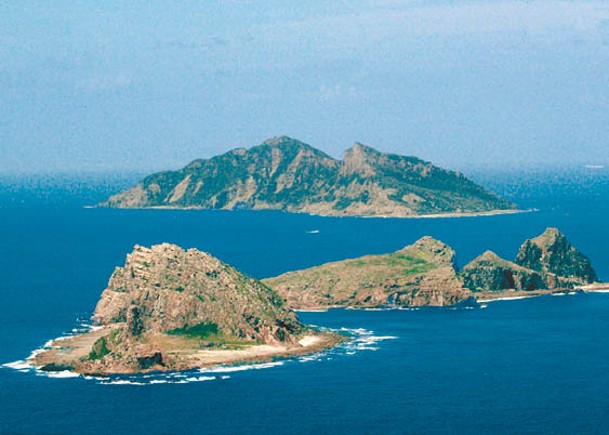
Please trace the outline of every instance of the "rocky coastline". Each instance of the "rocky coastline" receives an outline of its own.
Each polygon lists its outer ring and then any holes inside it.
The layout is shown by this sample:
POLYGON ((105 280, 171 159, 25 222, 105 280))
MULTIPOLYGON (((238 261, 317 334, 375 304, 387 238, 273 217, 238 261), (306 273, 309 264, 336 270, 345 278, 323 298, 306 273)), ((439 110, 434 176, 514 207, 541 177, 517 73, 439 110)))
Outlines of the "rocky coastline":
POLYGON ((548 228, 540 236, 524 241, 513 263, 488 250, 459 270, 455 261, 455 251, 443 242, 427 236, 394 253, 367 256, 330 263, 260 281, 247 276, 207 253, 166 243, 149 248, 138 246, 128 255, 124 266, 116 268, 96 307, 93 317, 95 327, 84 333, 54 340, 45 348, 31 357, 29 363, 43 371, 65 371, 93 375, 125 374, 185 370, 218 365, 270 360, 316 352, 347 340, 344 335, 312 329, 301 323, 294 310, 326 310, 332 308, 365 309, 433 307, 470 307, 484 302, 584 291, 609 291, 609 285, 600 283, 589 259, 575 248, 557 228, 548 228))

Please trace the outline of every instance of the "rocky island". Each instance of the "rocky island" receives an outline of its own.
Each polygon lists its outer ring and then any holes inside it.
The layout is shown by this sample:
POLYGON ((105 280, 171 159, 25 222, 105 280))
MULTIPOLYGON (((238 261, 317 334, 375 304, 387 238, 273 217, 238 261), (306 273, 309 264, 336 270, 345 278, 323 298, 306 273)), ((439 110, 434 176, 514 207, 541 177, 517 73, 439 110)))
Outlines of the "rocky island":
POLYGON ((88 333, 55 340, 49 348, 33 357, 32 363, 44 371, 60 371, 67 370, 87 374, 133 373, 149 371, 182 370, 220 364, 267 360, 271 358, 313 352, 338 343, 345 338, 336 334, 317 332, 303 325, 275 292, 255 279, 248 277, 209 254, 194 249, 184 250, 172 244, 162 244, 146 248, 137 245, 122 267, 116 268, 96 307, 93 318, 98 326, 88 333))
POLYGON ((471 306, 482 300, 570 291, 596 283, 598 279, 589 259, 575 248, 559 230, 549 227, 543 234, 524 242, 513 263, 488 250, 458 271, 454 250, 442 242, 427 236, 396 252, 344 260, 285 274, 260 281, 245 275, 211 255, 194 249, 185 250, 172 244, 155 245, 150 248, 136 246, 123 267, 116 268, 96 307, 93 319, 97 326, 89 332, 55 340, 44 351, 35 353, 30 362, 43 371, 71 371, 87 374, 124 374, 151 371, 183 370, 221 364, 263 360, 317 351, 345 340, 341 335, 313 330, 302 324, 292 310, 323 309, 335 307, 351 308, 471 306))
POLYGON ((442 169, 418 158, 382 153, 368 146, 356 143, 345 152, 343 160, 334 159, 316 148, 294 139, 284 136, 274 138, 249 149, 239 148, 209 159, 195 160, 180 170, 156 173, 145 178, 135 186, 111 197, 99 206, 122 208, 187 208, 232 210, 237 209, 272 210, 333 216, 387 216, 400 217, 505 213, 516 211, 516 206, 471 181, 459 173, 442 169))
POLYGON ((488 250, 459 271, 454 263, 455 252, 447 245, 430 237, 424 237, 412 245, 390 254, 374 255, 334 262, 303 270, 286 273, 263 281, 286 299, 289 307, 295 309, 326 309, 332 307, 365 308, 392 307, 452 306, 478 301, 519 296, 529 296, 573 290, 595 283, 598 279, 589 259, 577 250, 557 228, 548 228, 542 235, 524 242, 514 262, 507 261, 488 250))
POLYGON ((463 287, 454 263, 455 252, 445 244, 430 237, 424 237, 412 245, 390 254, 372 255, 327 264, 299 271, 289 272, 278 277, 262 280, 270 287, 276 290, 286 299, 289 306, 295 309, 316 309, 334 307, 367 308, 389 306, 417 307, 422 306, 450 306, 465 302, 472 297, 472 293, 463 287))

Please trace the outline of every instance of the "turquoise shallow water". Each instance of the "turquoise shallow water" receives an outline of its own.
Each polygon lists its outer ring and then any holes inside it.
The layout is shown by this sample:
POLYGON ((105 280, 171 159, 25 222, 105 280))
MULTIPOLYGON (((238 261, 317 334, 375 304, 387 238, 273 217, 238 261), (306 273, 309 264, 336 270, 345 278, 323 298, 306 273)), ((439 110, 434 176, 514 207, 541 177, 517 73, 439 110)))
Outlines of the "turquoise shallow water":
MULTIPOLYGON (((4 367, 0 369, 0 433, 297 433, 324 432, 343 433, 609 433, 609 337, 609 294, 586 294, 492 303, 482 310, 359 311, 333 310, 327 313, 301 313, 302 320, 321 326, 354 330, 355 342, 324 354, 262 366, 202 373, 194 372, 165 377, 111 379, 51 378, 4 367)), ((258 278, 337 259, 396 250, 427 234, 437 237, 455 247, 461 265, 488 248, 511 259, 524 239, 536 235, 547 226, 558 226, 591 258, 601 278, 609 281, 609 233, 606 173, 550 185, 534 180, 494 180, 495 186, 525 206, 540 208, 539 212, 482 218, 418 220, 329 218, 273 213, 84 209, 82 197, 88 202, 103 194, 103 189, 82 191, 57 187, 41 198, 40 189, 0 187, 0 308, 0 365, 20 360, 48 340, 71 331, 90 314, 114 267, 121 264, 135 243, 146 245, 165 241, 206 250, 258 278)))

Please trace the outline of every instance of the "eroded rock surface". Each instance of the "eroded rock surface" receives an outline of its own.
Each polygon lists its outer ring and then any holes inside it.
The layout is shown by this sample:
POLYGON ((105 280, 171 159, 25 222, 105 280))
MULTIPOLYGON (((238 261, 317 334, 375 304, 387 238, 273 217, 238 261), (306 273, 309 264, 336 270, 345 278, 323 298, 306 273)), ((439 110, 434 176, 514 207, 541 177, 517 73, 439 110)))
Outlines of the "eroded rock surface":
POLYGON ((152 174, 132 188, 113 196, 100 205, 120 208, 161 207, 217 209, 230 210, 244 208, 255 210, 278 210, 338 216, 413 216, 427 214, 455 213, 459 214, 515 210, 515 205, 477 185, 459 173, 442 169, 417 158, 382 153, 370 147, 356 143, 346 151, 343 160, 336 160, 317 149, 292 138, 283 136, 271 139, 251 149, 240 148, 212 158, 195 160, 182 169, 152 174))
POLYGON ((360 307, 376 307, 389 305, 410 307, 419 306, 440 306, 455 305, 468 299, 471 295, 469 291, 464 289, 457 275, 454 264, 454 251, 443 243, 430 237, 424 237, 412 245, 390 254, 364 256, 359 258, 329 263, 308 269, 288 273, 263 281, 286 298, 291 308, 319 308, 337 306, 360 307))
POLYGON ((589 259, 575 248, 567 239, 565 235, 556 228, 548 228, 539 236, 525 241, 521 247, 516 259, 517 264, 539 272, 542 276, 548 288, 571 287, 592 283, 599 280, 589 259))

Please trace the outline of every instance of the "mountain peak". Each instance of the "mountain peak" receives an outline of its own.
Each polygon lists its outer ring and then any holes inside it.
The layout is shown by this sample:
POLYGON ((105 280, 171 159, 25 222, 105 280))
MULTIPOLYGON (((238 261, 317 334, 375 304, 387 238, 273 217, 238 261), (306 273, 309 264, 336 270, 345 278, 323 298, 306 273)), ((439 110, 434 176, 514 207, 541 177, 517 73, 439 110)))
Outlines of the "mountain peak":
POLYGON ((351 146, 347 151, 350 151, 368 153, 380 154, 380 152, 372 147, 366 145, 359 142, 354 142, 351 146))
MULTIPOLYGON (((551 275, 568 278, 567 285, 571 286, 575 284, 587 284, 596 281, 597 277, 589 259, 575 248, 560 230, 551 227, 546 229, 541 235, 523 242, 517 257, 516 263, 539 272, 547 277, 551 275)), ((551 286, 565 285, 565 283, 555 282, 551 286)))
POLYGON ((373 148, 362 144, 356 141, 352 146, 345 151, 343 160, 344 162, 344 171, 346 174, 357 173, 365 177, 372 176, 375 172, 372 163, 376 162, 382 154, 373 148))
POLYGON ((513 209, 514 205, 498 197, 464 177, 410 157, 383 153, 358 141, 345 151, 343 160, 335 159, 316 148, 289 136, 282 135, 268 139, 261 144, 247 149, 234 150, 208 159, 196 160, 181 170, 160 172, 147 177, 134 187, 111 197, 102 205, 113 207, 153 207, 162 206, 182 208, 225 209, 269 209, 339 216, 353 215, 362 216, 406 216, 448 213, 471 213, 513 209))
POLYGON ((449 246, 443 242, 430 236, 424 236, 411 245, 406 247, 402 251, 412 250, 413 249, 424 253, 431 256, 434 262, 439 263, 444 263, 454 265, 455 255, 455 251, 449 246))
POLYGON ((274 146, 290 144, 297 145, 307 145, 302 142, 298 140, 285 135, 280 135, 282 136, 277 136, 270 138, 266 140, 261 144, 266 145, 274 146))

